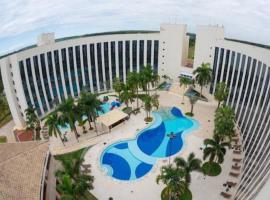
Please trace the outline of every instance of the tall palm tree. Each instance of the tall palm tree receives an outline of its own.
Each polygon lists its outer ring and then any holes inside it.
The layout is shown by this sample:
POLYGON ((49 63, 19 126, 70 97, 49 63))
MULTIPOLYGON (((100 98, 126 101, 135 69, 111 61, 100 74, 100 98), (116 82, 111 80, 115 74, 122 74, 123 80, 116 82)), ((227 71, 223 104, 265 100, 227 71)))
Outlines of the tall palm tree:
POLYGON ((160 76, 158 75, 159 74, 153 71, 151 83, 152 83, 152 87, 155 87, 155 92, 157 95, 157 86, 160 80, 160 76))
POLYGON ((62 103, 58 105, 57 111, 59 111, 59 116, 60 120, 69 124, 71 131, 74 133, 77 140, 78 142, 78 138, 81 136, 78 133, 76 126, 76 122, 78 118, 80 113, 78 113, 79 111, 78 107, 76 106, 73 98, 69 97, 70 98, 65 99, 62 103))
POLYGON ((140 80, 139 73, 135 72, 130 72, 127 77, 127 83, 129 86, 131 90, 131 91, 135 91, 136 95, 137 107, 138 110, 139 106, 139 94, 140 80))
POLYGON ((230 144, 227 142, 223 142, 221 138, 216 133, 213 137, 213 139, 205 139, 204 141, 204 145, 206 145, 206 147, 203 152, 203 158, 204 160, 208 158, 209 158, 209 161, 212 162, 223 163, 225 154, 226 154, 226 147, 230 147, 230 144))
POLYGON ((178 200, 182 198, 181 197, 188 189, 188 185, 185 181, 185 173, 182 169, 175 167, 171 166, 173 165, 167 165, 169 166, 164 166, 161 168, 161 172, 160 175, 158 175, 156 180, 159 185, 160 180, 163 184, 167 185, 166 186, 161 193, 162 199, 174 200, 178 200))
POLYGON ((201 169, 201 160, 197 158, 195 158, 195 154, 194 153, 190 153, 186 161, 185 159, 180 157, 176 157, 174 161, 175 162, 177 167, 183 169, 185 173, 185 179, 186 183, 190 184, 191 182, 191 172, 194 171, 200 171, 201 169))
POLYGON ((96 94, 94 94, 87 92, 81 92, 80 97, 78 100, 78 107, 81 111, 81 113, 87 116, 87 120, 89 124, 89 128, 91 131, 92 127, 91 124, 92 120, 95 124, 95 120, 97 116, 97 111, 101 110, 101 104, 102 104, 98 99, 96 94))
POLYGON ((26 120, 26 125, 28 130, 32 130, 34 133, 34 139, 40 139, 40 132, 41 128, 40 121, 37 115, 36 114, 36 109, 34 107, 30 107, 25 110, 26 120))
POLYGON ((154 106, 157 110, 159 106, 158 96, 159 97, 158 95, 154 95, 150 96, 151 95, 146 95, 142 97, 142 101, 144 102, 144 108, 146 112, 146 119, 144 120, 151 120, 151 118, 150 114, 152 110, 152 109, 154 106))
POLYGON ((193 73, 195 75, 195 79, 197 83, 201 86, 200 96, 202 96, 202 91, 203 87, 211 82, 212 76, 212 69, 210 68, 210 64, 208 63, 202 63, 201 66, 196 69, 193 73))
POLYGON ((215 113, 215 121, 214 119, 215 124, 214 133, 218 135, 223 139, 228 138, 231 142, 231 139, 235 133, 235 115, 234 111, 231 107, 227 106, 223 106, 219 108, 218 108, 216 112, 215 113))
POLYGON ((154 72, 151 66, 152 65, 146 64, 148 65, 144 66, 140 73, 140 78, 141 88, 147 92, 145 93, 149 95, 150 91, 150 83, 153 83, 155 78, 154 77, 154 72))
POLYGON ((124 84, 122 90, 122 92, 121 92, 119 97, 121 101, 125 103, 126 105, 127 108, 129 106, 129 102, 131 102, 132 104, 133 100, 133 94, 128 85, 126 84, 124 84))
POLYGON ((194 106, 198 100, 198 97, 194 96, 188 96, 190 102, 191 108, 190 115, 193 116, 194 115, 193 112, 194 106))
POLYGON ((217 108, 221 107, 220 106, 220 104, 221 102, 226 100, 228 96, 229 92, 229 90, 226 85, 225 83, 221 82, 217 84, 216 90, 214 96, 215 98, 218 102, 218 106, 217 108))
POLYGON ((54 112, 50 114, 45 118, 45 126, 49 127, 48 128, 49 137, 50 136, 55 135, 53 136, 57 137, 59 136, 63 145, 65 146, 64 141, 62 137, 62 134, 59 128, 60 123, 59 120, 57 113, 54 112))
POLYGON ((184 98, 186 89, 189 85, 193 84, 193 82, 190 78, 182 76, 179 78, 180 87, 184 86, 183 87, 183 95, 182 104, 184 104, 184 98))
POLYGON ((118 96, 120 99, 120 94, 123 88, 123 83, 120 79, 116 77, 113 82, 113 89, 114 89, 117 94, 118 92, 118 96))

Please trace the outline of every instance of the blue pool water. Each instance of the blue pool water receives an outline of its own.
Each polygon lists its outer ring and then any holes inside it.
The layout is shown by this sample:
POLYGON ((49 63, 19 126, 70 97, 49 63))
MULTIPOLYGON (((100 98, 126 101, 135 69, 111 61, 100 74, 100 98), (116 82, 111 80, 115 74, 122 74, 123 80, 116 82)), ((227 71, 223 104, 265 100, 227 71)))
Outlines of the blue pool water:
POLYGON ((140 178, 148 173, 159 158, 167 157, 175 154, 181 150, 184 144, 183 139, 183 135, 193 130, 198 128, 198 121, 185 117, 179 109, 175 107, 172 108, 162 109, 152 113, 155 120, 150 126, 139 133, 135 139, 118 142, 111 145, 104 150, 101 157, 101 165, 108 175, 119 180, 134 180, 140 178), (167 135, 171 133, 174 133, 174 138, 170 139, 167 135))

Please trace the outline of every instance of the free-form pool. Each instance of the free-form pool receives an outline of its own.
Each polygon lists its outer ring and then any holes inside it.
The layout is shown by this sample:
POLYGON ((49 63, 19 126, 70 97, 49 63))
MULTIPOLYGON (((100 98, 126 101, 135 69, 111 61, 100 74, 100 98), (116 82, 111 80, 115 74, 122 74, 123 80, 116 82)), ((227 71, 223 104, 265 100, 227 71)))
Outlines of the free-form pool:
POLYGON ((175 107, 171 108, 161 109, 153 113, 155 120, 150 126, 139 133, 135 139, 118 142, 107 147, 103 152, 101 156, 101 165, 108 175, 119 180, 134 180, 140 178, 145 175, 151 170, 157 159, 167 157, 175 154, 182 149, 184 142, 184 135, 198 127, 197 121, 190 118, 185 117, 179 109, 175 107), (174 136, 171 138, 169 137, 169 133, 174 136))

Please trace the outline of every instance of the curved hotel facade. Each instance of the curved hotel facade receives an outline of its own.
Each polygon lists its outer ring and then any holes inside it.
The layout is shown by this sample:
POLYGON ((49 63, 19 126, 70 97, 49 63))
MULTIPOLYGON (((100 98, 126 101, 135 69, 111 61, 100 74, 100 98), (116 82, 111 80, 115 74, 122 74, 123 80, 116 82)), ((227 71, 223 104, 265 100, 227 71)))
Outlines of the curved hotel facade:
MULTIPOLYGON (((188 73, 192 72, 194 68, 185 67, 188 49, 188 37, 186 33, 186 25, 161 24, 160 31, 133 31, 102 33, 55 40, 53 34, 44 35, 39 38, 38 45, 2 57, 0 62, 3 81, 6 94, 13 118, 17 126, 24 126, 24 110, 31 105, 37 108, 38 115, 42 117, 54 109, 55 105, 69 96, 77 97, 83 89, 93 92, 100 92, 112 90, 112 81, 116 76, 125 82, 128 72, 139 71, 143 65, 150 64, 159 75, 167 74, 176 81, 181 72, 188 73)), ((268 179, 270 171, 270 135, 269 131, 270 97, 270 49, 266 47, 244 42, 225 39, 223 27, 211 26, 197 26, 194 66, 198 66, 203 62, 209 62, 213 70, 213 80, 208 91, 213 94, 218 82, 225 82, 229 88, 229 97, 226 103, 235 109, 236 117, 236 123, 240 130, 243 143, 244 153, 243 169, 234 200, 253 200, 268 179)))

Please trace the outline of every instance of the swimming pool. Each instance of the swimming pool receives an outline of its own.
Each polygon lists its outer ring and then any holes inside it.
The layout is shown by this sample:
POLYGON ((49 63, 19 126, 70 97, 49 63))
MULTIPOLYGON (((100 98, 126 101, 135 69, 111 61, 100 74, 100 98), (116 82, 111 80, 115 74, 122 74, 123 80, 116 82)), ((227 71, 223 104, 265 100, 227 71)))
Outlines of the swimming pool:
POLYGON ((158 159, 167 157, 175 154, 183 148, 184 142, 184 135, 189 132, 198 128, 198 121, 185 117, 179 109, 175 107, 171 108, 161 109, 153 113, 155 121, 147 128, 138 133, 135 139, 117 142, 107 147, 103 152, 100 159, 101 165, 106 174, 116 179, 128 181, 129 180, 135 180, 144 176, 151 170, 158 159), (173 139, 167 136, 173 132, 173 139))

